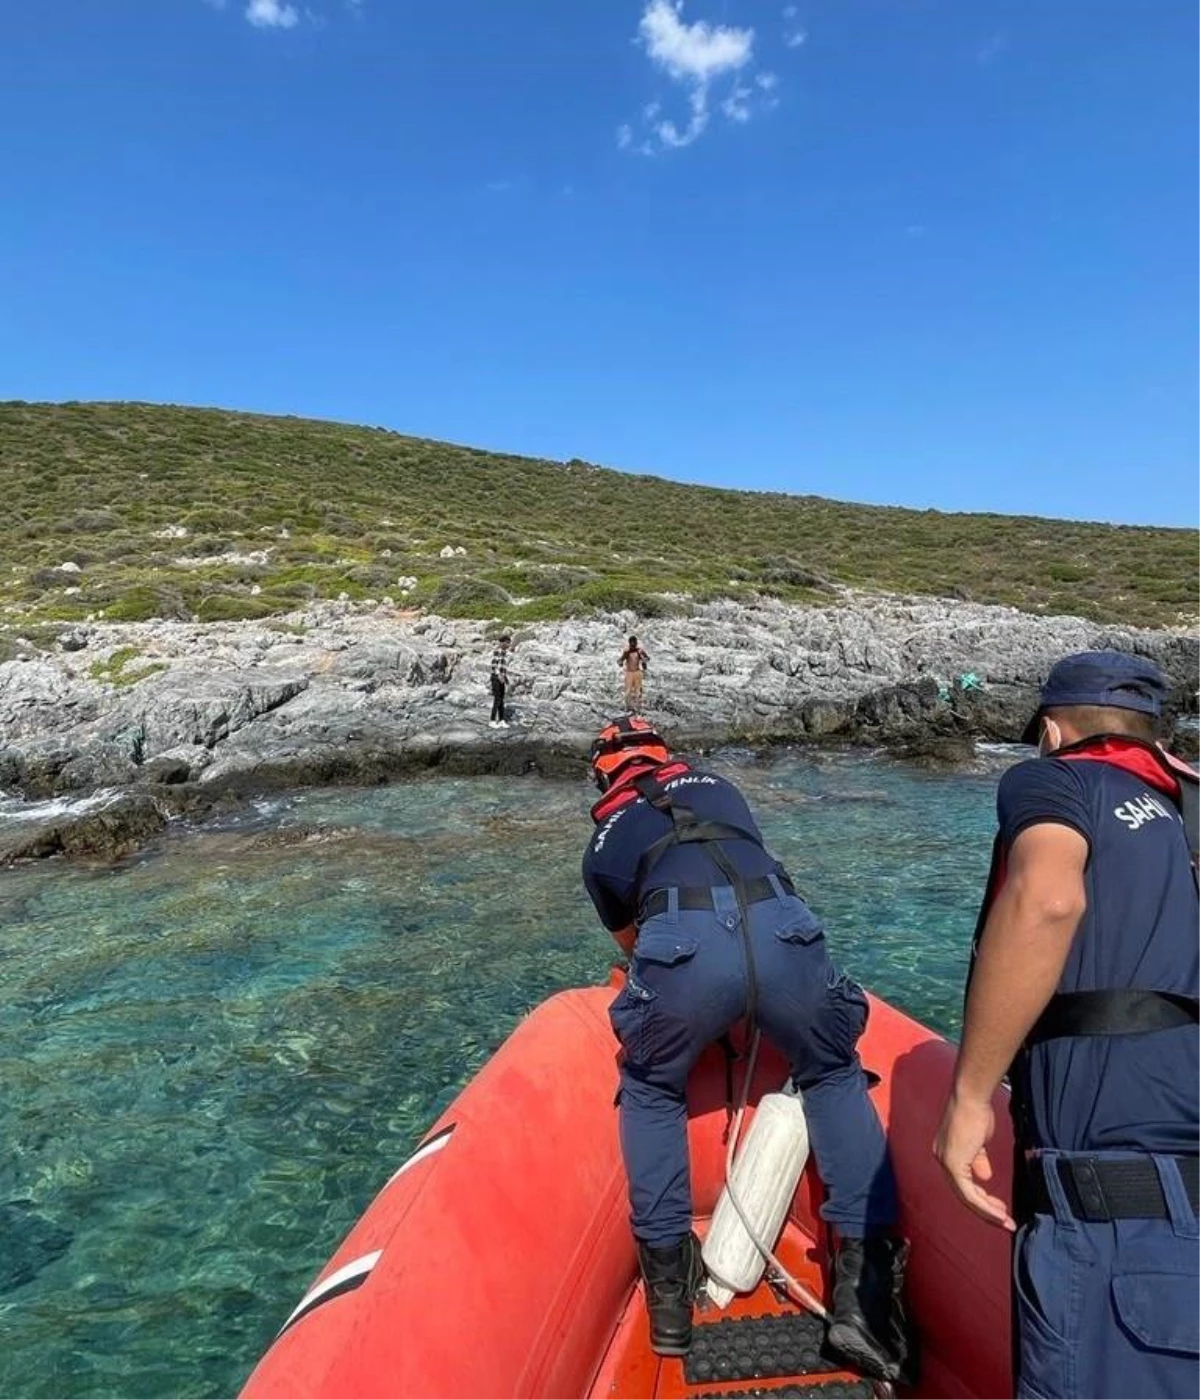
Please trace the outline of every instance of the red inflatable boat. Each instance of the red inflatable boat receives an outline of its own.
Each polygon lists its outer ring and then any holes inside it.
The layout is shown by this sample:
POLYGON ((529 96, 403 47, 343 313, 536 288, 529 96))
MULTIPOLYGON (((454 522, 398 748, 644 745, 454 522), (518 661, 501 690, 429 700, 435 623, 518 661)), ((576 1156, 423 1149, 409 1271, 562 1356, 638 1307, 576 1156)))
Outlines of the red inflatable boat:
MULTIPOLYGON (((456 1099, 411 1157, 396 1170, 288 1319, 242 1391, 245 1397, 628 1397, 752 1394, 872 1395, 871 1386, 820 1357, 820 1323, 763 1284, 723 1312, 699 1310, 692 1354, 685 1360, 653 1355, 630 1230, 614 1100, 617 1047, 607 1019, 613 987, 560 992, 532 1013, 456 1099)), ((935 1397, 1010 1396, 1008 1238, 956 1204, 929 1152, 954 1063, 951 1045, 875 998, 861 1056, 881 1080, 872 1093, 888 1132, 901 1195, 903 1229, 912 1242, 907 1294, 923 1343, 917 1395, 935 1397)), ((689 1086, 689 1131, 697 1230, 703 1235, 724 1183, 725 1061, 715 1048, 698 1064, 689 1086)), ((793 1200, 777 1252, 785 1267, 817 1294, 827 1296, 819 1182, 810 1161, 793 1200)), ((752 1085, 751 1102, 784 1083, 783 1061, 764 1043, 752 1085)), ((1009 1191, 1008 1115, 998 1103, 994 1162, 999 1194, 1009 1191)))

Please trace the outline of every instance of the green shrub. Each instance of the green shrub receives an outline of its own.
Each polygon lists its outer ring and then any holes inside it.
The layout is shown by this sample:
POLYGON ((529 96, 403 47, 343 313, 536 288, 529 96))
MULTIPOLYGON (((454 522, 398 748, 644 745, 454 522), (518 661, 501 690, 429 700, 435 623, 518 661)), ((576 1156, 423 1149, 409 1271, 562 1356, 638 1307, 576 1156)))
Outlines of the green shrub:
POLYGON ((288 582, 273 581, 269 589, 264 591, 264 597, 267 590, 274 597, 289 600, 310 601, 318 596, 318 590, 314 584, 301 580, 296 580, 288 582))
POLYGON ((226 505, 211 504, 189 510, 178 523, 187 528, 190 534, 219 534, 232 531, 236 534, 245 533, 250 524, 243 512, 226 505))
POLYGON ((377 564, 363 564, 354 566, 346 571, 345 577, 378 595, 395 590, 398 570, 390 566, 389 562, 385 561, 377 564))
POLYGON ((225 593, 203 595, 195 604, 194 611, 197 621, 206 622, 253 620, 269 616, 274 609, 260 597, 225 593))
POLYGON ((178 590, 172 588, 150 585, 139 585, 129 589, 105 606, 105 616, 108 621, 142 621, 157 617, 172 620, 188 620, 190 612, 178 590))
POLYGON ((55 523, 55 533, 65 536, 72 534, 100 534, 105 533, 119 526, 120 518, 111 510, 79 510, 67 519, 55 523))
POLYGON ((787 559, 764 565, 759 576, 764 583, 773 584, 783 584, 816 591, 833 591, 832 585, 824 575, 794 561, 787 559))
POLYGON ((506 623, 523 622, 527 623, 563 620, 568 615, 572 604, 562 596, 548 596, 533 599, 526 603, 512 607, 501 614, 501 620, 506 623))
POLYGON ((128 560, 140 563, 145 562, 147 558, 146 546, 138 537, 128 534, 109 534, 97 555, 102 563, 109 564, 128 560))
POLYGON ((58 567, 45 567, 34 570, 28 577, 28 582, 39 589, 53 589, 71 585, 73 579, 69 574, 65 574, 58 567))
POLYGON ((485 579, 511 594, 539 597, 566 594, 595 579, 595 572, 589 568, 520 565, 508 567, 488 573, 485 579))
POLYGON ((429 600, 430 610, 448 617, 477 617, 509 608, 512 600, 505 590, 481 578, 469 575, 458 575, 443 578, 432 591, 429 600))
POLYGON ((1070 583, 1079 582, 1089 578, 1091 572, 1088 568, 1070 564, 1058 563, 1052 563, 1046 568, 1049 578, 1058 582, 1070 583))
POLYGON ((616 612, 629 611, 643 618, 658 618, 680 615, 683 610, 677 602, 654 593, 645 592, 623 584, 601 580, 586 585, 575 591, 569 600, 568 609, 576 615, 591 612, 616 612))
POLYGON ((162 541, 160 547, 167 546, 175 556, 186 558, 202 558, 221 554, 232 551, 236 548, 236 540, 228 535, 202 533, 176 540, 162 541))

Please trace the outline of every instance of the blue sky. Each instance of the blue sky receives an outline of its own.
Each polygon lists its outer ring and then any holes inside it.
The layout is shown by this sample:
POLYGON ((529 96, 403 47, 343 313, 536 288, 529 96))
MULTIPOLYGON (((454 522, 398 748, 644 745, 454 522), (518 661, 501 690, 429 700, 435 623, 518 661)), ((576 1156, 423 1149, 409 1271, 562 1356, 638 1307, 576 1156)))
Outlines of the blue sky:
POLYGON ((63 0, 5 7, 0 65, 0 398, 165 400, 345 419, 492 448, 595 462, 679 479, 953 510, 988 510, 1196 526, 1197 519, 1195 7, 1184 0, 794 0, 438 0, 63 0))

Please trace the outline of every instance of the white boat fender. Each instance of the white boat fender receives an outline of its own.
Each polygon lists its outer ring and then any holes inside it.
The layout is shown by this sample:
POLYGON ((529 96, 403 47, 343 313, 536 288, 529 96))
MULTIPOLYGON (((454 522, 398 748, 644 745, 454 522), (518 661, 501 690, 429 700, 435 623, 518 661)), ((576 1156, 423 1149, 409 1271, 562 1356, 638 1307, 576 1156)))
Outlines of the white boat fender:
POLYGON ((767 1262, 761 1246, 772 1251, 781 1235, 784 1221, 809 1155, 809 1134, 800 1094, 788 1085, 784 1091, 763 1095, 715 1210, 701 1255, 709 1276, 707 1295, 718 1308, 725 1308, 736 1293, 750 1292, 757 1286, 767 1262), (737 1201, 731 1199, 731 1186, 737 1201))

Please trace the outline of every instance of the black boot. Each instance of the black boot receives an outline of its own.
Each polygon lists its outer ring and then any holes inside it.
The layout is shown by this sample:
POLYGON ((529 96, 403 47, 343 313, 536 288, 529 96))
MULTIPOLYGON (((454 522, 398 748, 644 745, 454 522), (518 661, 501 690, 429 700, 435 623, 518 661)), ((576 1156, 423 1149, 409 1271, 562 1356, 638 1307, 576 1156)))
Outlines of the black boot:
POLYGON ((694 1301, 705 1276, 700 1243, 695 1234, 689 1234, 677 1245, 664 1248, 655 1248, 638 1242, 638 1255, 645 1286, 652 1350, 660 1356, 683 1356, 690 1350, 692 1336, 692 1310, 694 1301))
POLYGON ((828 1336, 829 1345, 865 1376, 890 1382, 901 1381, 912 1384, 915 1371, 915 1340, 906 1317, 902 1295, 904 1272, 909 1252, 907 1242, 878 1235, 864 1239, 844 1239, 839 1242, 834 1263, 832 1319, 828 1336))

